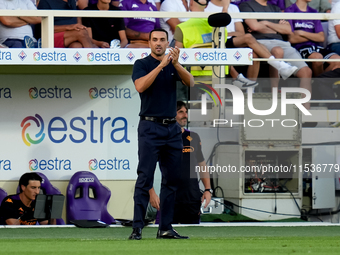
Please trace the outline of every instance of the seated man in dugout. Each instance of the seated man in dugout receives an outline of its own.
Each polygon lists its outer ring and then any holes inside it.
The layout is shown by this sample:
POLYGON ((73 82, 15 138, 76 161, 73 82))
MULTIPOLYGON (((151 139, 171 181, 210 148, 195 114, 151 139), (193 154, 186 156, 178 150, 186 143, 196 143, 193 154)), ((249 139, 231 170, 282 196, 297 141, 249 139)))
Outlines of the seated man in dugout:
MULTIPOLYGON (((133 18, 124 18, 126 29, 126 34, 129 41, 127 48, 149 48, 149 32, 156 28, 160 28, 160 22, 158 18, 142 18, 137 17, 133 18)), ((158 11, 155 5, 151 1, 147 0, 122 0, 119 5, 120 9, 124 11, 158 11)))
MULTIPOLYGON (((324 68, 324 62, 311 62, 311 66, 313 73, 314 77, 318 76, 325 72, 340 68, 340 60, 340 56, 334 52, 323 48, 320 44, 324 42, 325 38, 323 28, 320 20, 288 20, 290 24, 292 29, 292 33, 288 37, 289 41, 292 45, 300 54, 304 59, 324 59, 328 67, 324 68), (338 59, 339 62, 327 62, 328 59, 338 59)), ((312 8, 307 5, 312 0, 297 0, 296 3, 287 8, 284 12, 297 13, 317 13, 317 10, 312 8)))
MULTIPOLYGON (((81 18, 71 17, 54 17, 54 48, 94 48, 101 47, 106 44, 100 41, 94 42, 86 27, 81 24, 81 18)), ((76 0, 40 0, 38 5, 38 9, 49 10, 76 10, 76 0)))
POLYGON ((22 175, 19 181, 20 193, 15 195, 10 195, 4 198, 1 204, 0 211, 0 224, 5 225, 36 225, 38 221, 40 225, 45 225, 49 224, 53 225, 57 224, 55 219, 51 219, 50 222, 47 220, 38 220, 34 218, 35 201, 36 197, 40 192, 40 190, 42 179, 37 173, 30 172, 22 175))

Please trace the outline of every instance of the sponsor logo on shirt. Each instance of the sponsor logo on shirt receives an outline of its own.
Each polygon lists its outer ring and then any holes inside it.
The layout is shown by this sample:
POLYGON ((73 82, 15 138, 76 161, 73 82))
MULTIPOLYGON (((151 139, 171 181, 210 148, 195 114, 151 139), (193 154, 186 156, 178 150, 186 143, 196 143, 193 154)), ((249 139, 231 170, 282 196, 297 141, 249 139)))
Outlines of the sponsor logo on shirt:
POLYGON ((295 24, 295 28, 303 28, 314 29, 314 23, 312 22, 296 22, 295 24))
POLYGON ((194 152, 194 148, 191 146, 184 146, 183 150, 181 151, 184 153, 189 153, 194 152))
POLYGON ((133 3, 132 8, 138 8, 140 7, 136 4, 134 4, 133 3))

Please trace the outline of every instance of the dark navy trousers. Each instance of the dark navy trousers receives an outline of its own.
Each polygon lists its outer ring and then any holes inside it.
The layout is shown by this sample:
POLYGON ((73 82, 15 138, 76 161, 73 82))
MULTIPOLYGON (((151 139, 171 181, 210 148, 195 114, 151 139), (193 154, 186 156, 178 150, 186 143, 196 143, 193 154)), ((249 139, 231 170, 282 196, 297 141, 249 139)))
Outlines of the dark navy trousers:
POLYGON ((160 217, 159 230, 168 230, 172 228, 171 223, 173 219, 175 199, 178 181, 180 176, 180 169, 181 165, 183 144, 182 145, 181 129, 178 123, 168 124, 163 124, 145 120, 141 120, 138 127, 138 152, 139 162, 137 170, 138 177, 136 182, 134 196, 134 213, 133 228, 143 228, 146 211, 149 200, 149 190, 153 187, 154 173, 157 161, 159 161, 159 165, 162 173, 162 179, 160 197, 160 217))

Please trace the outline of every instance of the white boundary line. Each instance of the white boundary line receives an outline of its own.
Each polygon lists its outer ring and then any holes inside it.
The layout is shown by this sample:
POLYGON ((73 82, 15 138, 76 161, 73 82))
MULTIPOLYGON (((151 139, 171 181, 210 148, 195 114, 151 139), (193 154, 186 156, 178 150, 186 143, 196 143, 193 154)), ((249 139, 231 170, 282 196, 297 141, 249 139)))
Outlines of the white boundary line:
MULTIPOLYGON (((231 222, 225 223, 214 223, 208 222, 210 223, 192 224, 175 224, 171 225, 175 228, 182 227, 316 227, 335 226, 339 227, 340 223, 318 222, 260 222, 230 223, 231 222)), ((77 226, 71 225, 46 225, 28 226, 22 225, 18 226, 12 225, 11 226, 7 225, 0 225, 0 229, 3 228, 73 228, 77 226)), ((153 224, 152 225, 148 225, 145 227, 158 228, 158 224, 153 224)), ((119 225, 110 225, 110 227, 115 228, 120 228, 125 226, 119 225)))

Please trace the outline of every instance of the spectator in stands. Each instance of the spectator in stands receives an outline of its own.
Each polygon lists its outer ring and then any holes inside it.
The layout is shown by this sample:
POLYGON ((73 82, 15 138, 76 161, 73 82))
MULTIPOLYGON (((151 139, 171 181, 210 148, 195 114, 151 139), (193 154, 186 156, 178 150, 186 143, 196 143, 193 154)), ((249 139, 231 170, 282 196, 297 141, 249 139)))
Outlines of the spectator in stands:
MULTIPOLYGON (((126 47, 133 48, 148 48, 149 46, 148 39, 149 41, 149 32, 156 28, 160 28, 159 18, 142 18, 136 17, 134 18, 125 18, 126 34, 130 44, 126 47)), ((142 11, 158 11, 155 5, 147 0, 122 0, 119 5, 121 10, 142 11)))
MULTIPOLYGON (((286 80, 297 68, 282 61, 277 61, 274 56, 272 56, 266 48, 257 42, 253 36, 249 34, 245 34, 244 31, 241 19, 232 19, 232 22, 227 27, 228 35, 228 39, 226 43, 226 48, 249 47, 253 49, 254 53, 264 58, 268 58, 272 59, 268 63, 278 69, 281 74, 286 80)), ((207 23, 206 19, 191 19, 186 22, 182 23, 177 26, 175 34, 176 44, 177 47, 183 47, 187 48, 192 46, 192 44, 200 43, 200 41, 195 42, 194 38, 201 39, 201 34, 197 36, 195 27, 201 26, 200 32, 204 33, 211 32, 212 28, 207 23), (185 37, 190 40, 184 40, 183 34, 189 34, 185 37)), ((201 11, 205 8, 205 11, 212 12, 219 12, 223 11, 231 13, 239 12, 238 7, 230 3, 230 0, 211 0, 206 8, 198 4, 192 0, 190 2, 190 11, 201 11)), ((255 86, 253 81, 246 80, 242 74, 238 74, 234 68, 231 68, 231 76, 235 79, 233 84, 239 87, 244 88, 255 86)), ((259 62, 254 62, 248 69, 248 77, 256 80, 259 69, 259 62)))
MULTIPOLYGON (((292 30, 292 34, 289 35, 289 42, 296 48, 303 58, 308 59, 340 59, 339 55, 335 53, 325 49, 318 44, 321 43, 325 40, 323 29, 320 20, 289 20, 292 30)), ((297 2, 286 9, 285 12, 298 13, 317 13, 317 11, 306 4, 312 0, 297 0, 297 2)), ((311 64, 314 76, 318 76, 325 71, 329 71, 340 67, 340 62, 328 62, 328 67, 324 70, 324 62, 313 62, 311 64)))
MULTIPOLYGON (((286 0, 272 0, 268 0, 268 3, 273 5, 277 5, 282 11, 286 9, 286 0)), ((231 0, 231 3, 234 4, 238 6, 243 2, 249 1, 247 0, 231 0)), ((290 0, 287 0, 288 1, 290 0)))
MULTIPOLYGON (((98 47, 101 47, 103 41, 106 44, 103 44, 103 48, 110 48, 110 42, 114 39, 120 40, 120 47, 123 48, 127 45, 128 42, 126 36, 125 30, 125 26, 123 18, 101 18, 84 17, 82 20, 83 25, 89 28, 91 28, 93 41, 98 47)), ((110 3, 111 0, 98 0, 97 4, 91 4, 84 9, 85 10, 120 10, 119 8, 112 5, 110 3)))
MULTIPOLYGON (((54 47, 59 48, 95 48, 105 46, 104 42, 99 46, 93 43, 91 38, 85 26, 81 24, 81 18, 71 17, 54 17, 54 47)), ((38 9, 57 10, 76 10, 76 0, 40 0, 38 5, 38 9)))
MULTIPOLYGON (((328 23, 328 44, 329 44, 327 48, 328 49, 333 52, 335 52, 338 54, 340 54, 340 19, 335 19, 337 20, 329 20, 328 23)), ((332 4, 332 8, 331 13, 333 13, 340 14, 340 0, 333 5, 333 2, 332 4)))
MULTIPOLYGON (((35 200, 36 196, 39 194, 41 185, 42 179, 37 173, 30 172, 22 175, 19 181, 20 193, 15 195, 11 195, 4 198, 1 204, 0 211, 0 217, 1 221, 0 224, 7 225, 36 225, 37 222, 42 225, 46 225, 49 224, 48 220, 43 220, 41 221, 34 218, 35 200)), ((50 224, 56 224, 56 219, 50 221, 50 224)))
MULTIPOLYGON (((248 47, 254 50, 253 51, 254 57, 268 58, 272 60, 267 63, 276 69, 277 69, 280 75, 284 80, 290 77, 297 69, 297 67, 289 65, 288 63, 281 61, 274 60, 275 58, 268 50, 267 48, 257 42, 255 38, 250 34, 245 34, 244 28, 242 23, 242 19, 232 19, 230 24, 227 26, 228 36, 228 40, 226 44, 226 48, 235 48, 248 47)), ((208 5, 205 11, 210 12, 222 12, 224 8, 229 13, 240 13, 239 8, 233 4, 230 4, 230 0, 211 0, 208 5)), ((259 71, 260 63, 258 62, 253 62, 253 65, 248 67, 248 74, 247 76, 251 79, 256 79, 259 71)), ((232 75, 233 69, 232 67, 231 72, 232 78, 238 75, 232 75)))
MULTIPOLYGON (((308 6, 316 10, 320 13, 330 13, 331 11, 331 7, 332 7, 329 0, 312 0, 308 2, 308 6)), ((297 2, 297 0, 289 0, 291 4, 293 4, 297 2)), ((288 7, 292 5, 287 6, 288 7)))
MULTIPOLYGON (((82 10, 86 8, 87 6, 97 4, 98 2, 98 0, 77 0, 77 5, 78 9, 82 10)), ((111 4, 116 7, 118 7, 119 3, 119 0, 118 1, 114 0, 110 0, 111 4)))
MULTIPOLYGON (((33 36, 33 31, 31 25, 38 24, 41 22, 41 17, 26 17, 22 16, 18 17, 4 16, 0 16, 0 42, 10 48, 17 48, 36 47, 36 40, 33 36)), ((0 9, 15 10, 36 10, 36 6, 32 2, 31 0, 12 1, 10 0, 0 0, 0 9)))
MULTIPOLYGON (((263 19, 259 20, 253 19, 245 19, 246 30, 248 31, 262 44, 277 58, 300 59, 302 60, 291 62, 291 64, 297 66, 298 70, 293 74, 300 78, 300 87, 307 89, 311 92, 311 81, 312 71, 302 59, 301 55, 291 46, 289 42, 283 41, 282 33, 288 35, 292 33, 290 23, 284 20, 273 20, 263 19)), ((266 0, 249 0, 249 1, 241 3, 239 7, 241 12, 281 12, 280 8, 277 6, 268 4, 266 0)), ((270 67, 270 77, 278 77, 278 72, 270 67)), ((304 106, 308 109, 311 105, 307 102, 304 106)), ((278 86, 278 82, 272 84, 272 86, 278 86)))
MULTIPOLYGON (((189 10, 189 0, 165 0, 161 5, 160 11, 169 12, 188 12, 189 10)), ((172 18, 166 17, 168 18, 164 18, 160 19, 160 23, 161 27, 167 31, 169 36, 170 47, 174 47, 175 41, 173 41, 173 35, 175 31, 177 25, 183 22, 188 20, 188 18, 172 18)))

